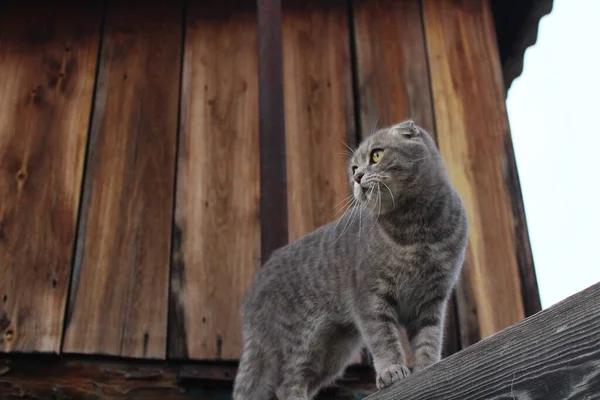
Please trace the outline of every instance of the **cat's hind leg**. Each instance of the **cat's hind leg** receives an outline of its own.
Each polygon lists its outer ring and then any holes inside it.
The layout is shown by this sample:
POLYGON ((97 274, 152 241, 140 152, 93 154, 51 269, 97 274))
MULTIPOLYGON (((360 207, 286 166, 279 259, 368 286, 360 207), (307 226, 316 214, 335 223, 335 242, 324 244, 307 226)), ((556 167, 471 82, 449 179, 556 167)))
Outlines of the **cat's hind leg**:
POLYGON ((286 378, 279 386, 276 391, 277 399, 280 400, 310 400, 308 392, 309 383, 307 379, 300 374, 296 372, 290 372, 286 378))
MULTIPOLYGON (((294 352, 287 354, 279 372, 280 374, 276 391, 277 400, 311 400, 314 394, 310 392, 311 383, 314 382, 318 375, 317 370, 318 370, 317 361, 314 356, 309 347, 301 348, 299 345, 294 352)), ((309 343, 307 340, 304 345, 309 343)))
POLYGON ((341 376, 345 368, 356 354, 360 347, 361 341, 358 331, 351 325, 333 325, 329 324, 312 330, 312 335, 305 336, 303 342, 293 354, 289 354, 282 370, 282 379, 276 391, 278 400, 304 400, 313 399, 320 390, 334 382, 337 377, 341 376))
POLYGON ((259 348, 255 346, 248 340, 244 345, 244 347, 234 383, 233 394, 233 400, 239 400, 270 399, 273 394, 273 377, 269 368, 265 368, 264 358, 259 348))

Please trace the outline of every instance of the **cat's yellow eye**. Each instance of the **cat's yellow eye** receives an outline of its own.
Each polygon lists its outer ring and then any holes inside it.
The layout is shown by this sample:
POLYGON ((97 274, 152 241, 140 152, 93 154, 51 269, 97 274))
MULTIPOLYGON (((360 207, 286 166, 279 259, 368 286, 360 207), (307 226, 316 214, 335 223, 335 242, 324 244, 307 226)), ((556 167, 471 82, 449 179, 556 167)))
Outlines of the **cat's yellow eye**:
POLYGON ((375 164, 379 162, 381 159, 383 155, 383 150, 379 149, 375 149, 377 150, 373 150, 371 154, 371 162, 375 164))

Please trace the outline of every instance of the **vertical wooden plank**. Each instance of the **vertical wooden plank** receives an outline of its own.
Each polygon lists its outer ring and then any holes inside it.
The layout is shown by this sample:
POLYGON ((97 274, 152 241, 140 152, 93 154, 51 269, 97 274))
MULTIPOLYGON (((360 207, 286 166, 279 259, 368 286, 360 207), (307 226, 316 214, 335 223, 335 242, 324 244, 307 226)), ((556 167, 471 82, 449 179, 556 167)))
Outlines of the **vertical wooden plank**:
POLYGON ((375 125, 383 127, 411 118, 430 132, 435 135, 425 39, 419 0, 400 1, 390 0, 354 0, 354 15, 359 93, 361 133, 366 136, 371 133, 375 125))
POLYGON ((183 13, 181 2, 128 0, 109 4, 106 17, 86 174, 75 267, 63 350, 67 352, 104 354, 137 357, 164 358, 166 351, 169 265, 173 201, 183 13))
POLYGON ((16 1, 0 5, 0 297, 0 351, 39 352, 59 352, 62 334, 64 314, 70 275, 80 192, 80 188, 97 58, 102 1, 53 3, 16 1))
MULTIPOLYGON (((408 119, 413 119, 435 137, 435 133, 428 65, 420 1, 416 0, 405 1, 383 0, 355 0, 353 9, 357 66, 356 70, 359 91, 358 96, 360 107, 360 124, 363 137, 368 136, 377 127, 384 127, 408 119)), ((454 322, 456 318, 453 297, 446 318, 444 341, 444 355, 450 355, 458 350, 458 328, 454 322)), ((408 342, 405 337, 406 348, 408 342)))
POLYGON ((241 0, 230 0, 219 2, 190 2, 187 14, 177 186, 175 221, 175 235, 171 287, 169 356, 177 358, 212 359, 237 359, 241 349, 240 305, 246 289, 260 264, 258 91, 256 7, 241 0))
MULTIPOLYGON (((509 132, 500 67, 491 13, 488 0, 466 0, 448 1, 424 0, 423 7, 427 45, 430 65, 438 143, 452 180, 463 198, 470 220, 470 233, 466 267, 467 282, 472 293, 481 337, 486 337, 522 319, 524 314, 516 252, 515 229, 509 190, 505 181, 506 155, 505 148, 509 132)), ((459 304, 459 314, 470 304, 459 304)))
POLYGON ((284 90, 288 195, 289 241, 294 240, 332 220, 336 211, 335 207, 349 194, 346 148, 345 143, 353 141, 355 137, 350 56, 347 2, 342 0, 312 1, 284 0, 283 22, 284 90))
POLYGON ((259 119, 260 141, 260 183, 261 193, 260 197, 261 223, 261 258, 263 262, 267 260, 272 252, 287 243, 287 232, 288 228, 285 141, 285 129, 283 95, 283 68, 281 18, 281 0, 257 0, 259 69, 259 119))

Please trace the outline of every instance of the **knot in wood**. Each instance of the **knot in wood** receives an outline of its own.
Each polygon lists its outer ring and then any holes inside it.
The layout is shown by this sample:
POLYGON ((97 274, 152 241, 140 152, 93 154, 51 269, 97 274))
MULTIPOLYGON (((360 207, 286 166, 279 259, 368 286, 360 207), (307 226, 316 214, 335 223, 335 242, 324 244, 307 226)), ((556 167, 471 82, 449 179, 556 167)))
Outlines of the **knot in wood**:
POLYGON ((14 338, 14 329, 10 328, 4 332, 4 339, 7 343, 12 342, 12 341, 14 338))
POLYGON ((27 178, 27 172, 22 168, 17 172, 16 176, 16 180, 20 183, 24 182, 27 178))

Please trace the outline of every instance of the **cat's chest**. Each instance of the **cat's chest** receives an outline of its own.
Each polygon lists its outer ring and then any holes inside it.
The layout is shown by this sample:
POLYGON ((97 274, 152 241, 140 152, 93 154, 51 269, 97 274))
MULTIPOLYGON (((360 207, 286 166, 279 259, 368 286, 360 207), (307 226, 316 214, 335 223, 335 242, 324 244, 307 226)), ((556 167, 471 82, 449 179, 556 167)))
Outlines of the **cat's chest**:
POLYGON ((407 246, 390 253, 383 258, 381 268, 381 280, 385 279, 389 285, 389 290, 395 293, 401 303, 408 305, 414 302, 414 298, 421 298, 424 291, 428 291, 440 289, 443 290, 451 278, 451 272, 448 268, 449 262, 449 257, 436 251, 428 245, 420 245, 416 246, 407 246))
POLYGON ((434 266, 445 261, 438 252, 434 251, 431 245, 423 244, 414 244, 412 245, 394 246, 379 254, 381 265, 385 268, 395 270, 400 275, 411 275, 418 271, 422 271, 430 266, 434 266))

